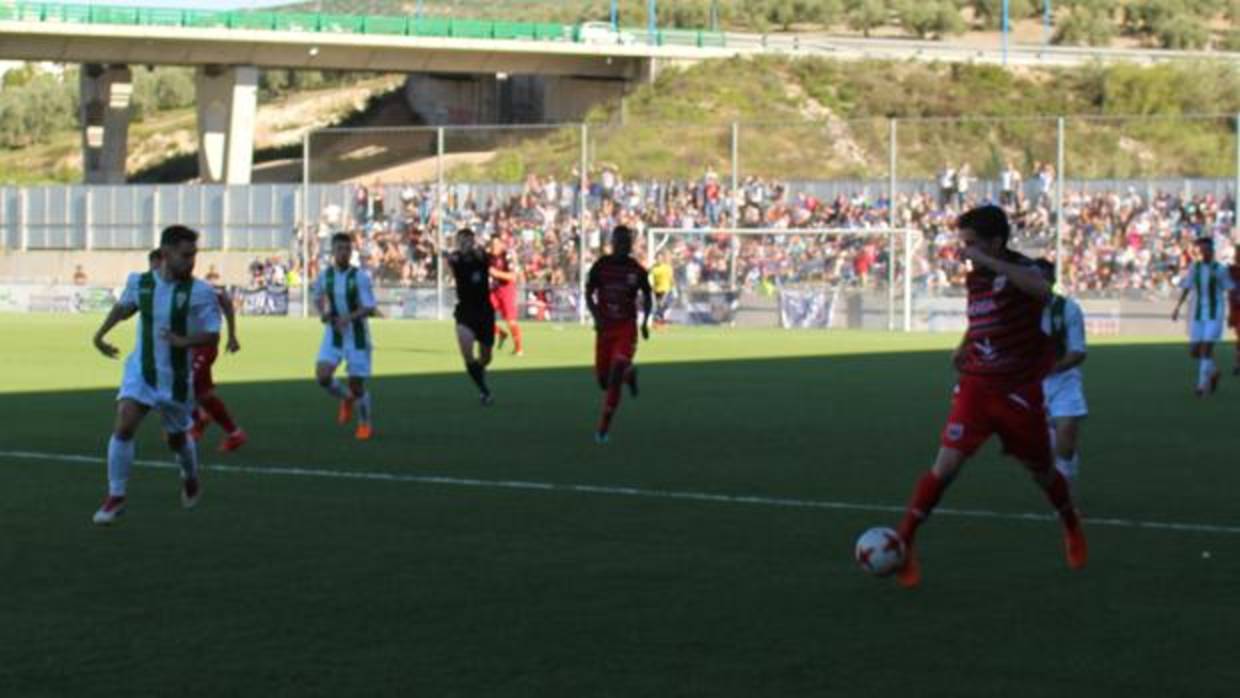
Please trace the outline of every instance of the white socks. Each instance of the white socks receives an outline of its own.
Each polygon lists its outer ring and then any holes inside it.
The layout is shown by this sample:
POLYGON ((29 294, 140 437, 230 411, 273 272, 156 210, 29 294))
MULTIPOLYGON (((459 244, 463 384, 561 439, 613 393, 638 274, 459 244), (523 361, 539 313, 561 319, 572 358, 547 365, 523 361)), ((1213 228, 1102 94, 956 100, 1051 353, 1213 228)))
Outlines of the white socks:
POLYGON ((1055 460, 1055 467, 1064 477, 1068 481, 1070 485, 1074 485, 1079 471, 1079 465, 1080 455, 1078 453, 1067 459, 1057 456, 1055 460))
POLYGON ((124 497, 126 493, 127 483, 134 458, 135 449, 134 440, 123 441, 114 435, 109 439, 107 464, 109 496, 124 497))
POLYGON ((371 422, 371 395, 368 390, 359 398, 357 398, 355 404, 358 410, 358 418, 361 423, 368 424, 371 422))
POLYGON ((337 399, 342 400, 349 398, 349 393, 345 389, 337 380, 332 380, 329 384, 323 387, 330 395, 337 399))
POLYGON ((184 436, 184 443, 180 450, 175 451, 177 460, 181 468, 183 479, 189 479, 197 476, 198 467, 196 445, 194 441, 187 432, 184 436))
POLYGON ((1216 369, 1214 360, 1210 357, 1204 357, 1199 360, 1199 367, 1198 388, 1203 390, 1208 387, 1210 380, 1216 369))

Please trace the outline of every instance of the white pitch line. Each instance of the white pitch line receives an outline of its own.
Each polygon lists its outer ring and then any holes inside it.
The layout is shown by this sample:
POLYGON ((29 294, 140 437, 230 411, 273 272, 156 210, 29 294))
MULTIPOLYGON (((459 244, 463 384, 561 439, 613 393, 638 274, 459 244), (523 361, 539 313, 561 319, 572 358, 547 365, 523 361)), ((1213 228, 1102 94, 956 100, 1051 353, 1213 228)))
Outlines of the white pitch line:
MULTIPOLYGON (((321 478, 363 481, 396 482, 477 488, 552 492, 759 506, 801 509, 836 510, 902 514, 906 509, 902 506, 750 495, 735 495, 688 491, 650 489, 626 486, 598 485, 511 480, 495 480, 432 475, 334 470, 281 466, 263 467, 203 464, 202 469, 216 472, 255 475, 321 478)), ((1240 526, 1192 523, 1148 521, 1122 518, 1087 518, 1083 521, 1095 526, 1186 532, 1240 535, 1240 526)), ((1051 521, 1056 518, 1051 514, 1003 512, 991 510, 936 508, 935 515, 1015 521, 1051 521)), ((0 457, 98 465, 106 464, 105 457, 39 452, 0 450, 0 457)), ((136 460, 135 465, 148 468, 179 470, 179 465, 162 461, 136 460)))

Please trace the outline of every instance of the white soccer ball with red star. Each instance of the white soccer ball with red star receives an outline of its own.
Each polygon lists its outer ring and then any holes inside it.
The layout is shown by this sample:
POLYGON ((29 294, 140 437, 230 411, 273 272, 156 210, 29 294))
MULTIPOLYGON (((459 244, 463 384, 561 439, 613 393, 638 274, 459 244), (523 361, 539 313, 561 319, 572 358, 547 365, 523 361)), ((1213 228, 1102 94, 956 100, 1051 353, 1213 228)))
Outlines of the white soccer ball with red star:
POLYGON ((900 569, 904 564, 906 553, 906 547, 904 542, 895 530, 887 527, 874 527, 863 532, 857 540, 855 548, 855 558, 860 567, 866 572, 876 576, 886 576, 900 569))

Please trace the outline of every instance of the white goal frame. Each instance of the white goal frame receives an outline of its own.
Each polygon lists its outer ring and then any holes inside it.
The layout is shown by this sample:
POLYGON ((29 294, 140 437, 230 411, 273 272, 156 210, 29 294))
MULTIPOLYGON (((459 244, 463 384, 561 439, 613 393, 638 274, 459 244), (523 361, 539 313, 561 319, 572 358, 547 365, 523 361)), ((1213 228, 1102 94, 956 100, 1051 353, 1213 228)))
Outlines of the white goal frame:
MULTIPOLYGON (((661 247, 656 245, 657 236, 716 235, 731 235, 735 241, 742 236, 760 236, 783 235, 876 237, 887 237, 889 259, 895 260, 897 239, 902 238, 904 247, 903 261, 904 265, 902 331, 912 332, 912 285, 913 243, 916 230, 912 228, 875 227, 867 228, 742 228, 714 227, 695 229, 660 227, 646 228, 646 250, 650 264, 661 247)), ((896 303, 895 264, 888 264, 888 330, 897 330, 896 303)), ((735 274, 735 258, 737 246, 733 245, 732 269, 735 274)))

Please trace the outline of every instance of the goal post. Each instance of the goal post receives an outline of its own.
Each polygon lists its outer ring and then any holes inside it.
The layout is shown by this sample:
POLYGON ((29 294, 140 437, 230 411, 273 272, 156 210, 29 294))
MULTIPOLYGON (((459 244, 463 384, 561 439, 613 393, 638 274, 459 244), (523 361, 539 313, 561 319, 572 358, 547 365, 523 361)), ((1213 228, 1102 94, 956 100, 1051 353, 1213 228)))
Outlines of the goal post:
MULTIPOLYGON (((672 264, 681 306, 689 293, 714 294, 721 302, 739 305, 742 299, 773 290, 781 293, 827 292, 834 301, 844 292, 857 297, 886 298, 886 329, 912 331, 914 252, 920 233, 912 228, 873 227, 869 228, 718 228, 693 229, 650 227, 645 232, 643 256, 650 267, 661 257, 672 264)), ((723 318, 727 313, 722 310, 715 314, 723 318)))

